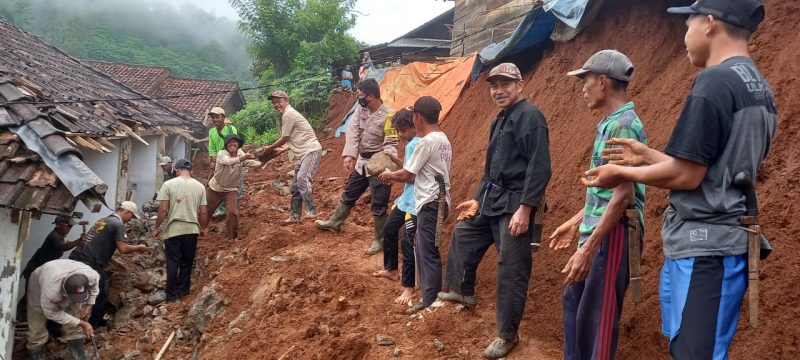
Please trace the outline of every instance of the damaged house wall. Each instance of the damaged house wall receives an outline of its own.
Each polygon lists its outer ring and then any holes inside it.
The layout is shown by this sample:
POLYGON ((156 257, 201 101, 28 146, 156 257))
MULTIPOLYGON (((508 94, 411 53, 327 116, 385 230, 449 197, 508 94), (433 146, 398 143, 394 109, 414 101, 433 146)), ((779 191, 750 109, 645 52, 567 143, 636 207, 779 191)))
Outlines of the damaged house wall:
POLYGON ((135 202, 140 208, 144 203, 153 199, 154 193, 158 190, 157 187, 160 183, 160 173, 158 163, 159 151, 159 142, 163 143, 163 136, 151 136, 143 138, 149 143, 149 146, 137 141, 132 143, 131 150, 129 189, 134 192, 131 200, 135 202))
POLYGON ((19 247, 21 243, 20 238, 26 237, 30 222, 30 212, 16 212, 16 216, 14 216, 15 211, 7 208, 0 208, 0 245, 0 344, 4 344, 4 348, 1 354, 9 355, 12 353, 14 333, 14 313, 18 296, 18 284, 20 277, 20 264, 19 247))

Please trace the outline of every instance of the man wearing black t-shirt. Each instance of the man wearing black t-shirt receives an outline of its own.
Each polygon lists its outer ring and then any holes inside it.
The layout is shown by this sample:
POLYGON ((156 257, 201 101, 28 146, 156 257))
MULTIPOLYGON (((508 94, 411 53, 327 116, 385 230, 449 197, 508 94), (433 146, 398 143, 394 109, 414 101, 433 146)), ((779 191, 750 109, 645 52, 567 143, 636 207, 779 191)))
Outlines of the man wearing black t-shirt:
POLYGON ((663 153, 629 139, 611 139, 609 145, 624 145, 620 150, 607 152, 610 159, 618 165, 603 165, 587 172, 586 185, 610 188, 622 181, 635 181, 671 190, 662 229, 665 262, 661 272, 660 287, 663 333, 670 338, 669 351, 677 359, 725 359, 735 332, 743 296, 747 287, 747 230, 741 227, 739 219, 746 211, 744 192, 732 184, 735 173, 748 172, 755 180, 760 165, 768 153, 777 123, 777 112, 772 90, 749 56, 748 40, 764 16, 764 6, 761 0, 699 0, 690 6, 669 9, 669 13, 688 14, 685 42, 691 64, 705 69, 696 77, 672 135, 663 153), (624 167, 619 165, 646 165, 637 167, 624 167))
POLYGON ((125 223, 134 218, 140 219, 136 204, 130 201, 124 201, 119 205, 114 213, 97 221, 88 232, 86 241, 75 249, 68 258, 88 265, 100 275, 99 293, 89 319, 89 323, 95 328, 99 326, 104 312, 107 299, 107 278, 105 267, 118 249, 121 254, 126 254, 139 252, 143 253, 148 251, 148 247, 144 244, 136 245, 129 244, 125 232, 125 223))
POLYGON ((58 215, 54 221, 55 227, 51 233, 49 233, 42 245, 34 254, 27 264, 22 274, 23 277, 27 280, 33 272, 40 266, 47 262, 61 258, 65 251, 69 251, 79 245, 85 237, 85 233, 80 238, 73 241, 65 241, 64 237, 68 234, 75 223, 73 219, 69 216, 63 215, 58 215))

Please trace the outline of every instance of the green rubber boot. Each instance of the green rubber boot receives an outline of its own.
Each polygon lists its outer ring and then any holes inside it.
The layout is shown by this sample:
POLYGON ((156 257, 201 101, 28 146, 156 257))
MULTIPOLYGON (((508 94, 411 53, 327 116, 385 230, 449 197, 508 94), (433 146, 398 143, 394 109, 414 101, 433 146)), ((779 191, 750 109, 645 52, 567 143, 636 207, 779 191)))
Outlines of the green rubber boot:
POLYGON ((77 339, 75 340, 68 340, 68 346, 69 352, 74 360, 86 360, 84 345, 84 339, 77 339))
POLYGON ((302 202, 302 198, 292 198, 291 202, 290 217, 282 222, 283 225, 287 225, 297 223, 300 221, 302 202))
POLYGON ((387 215, 385 214, 380 216, 373 216, 374 222, 374 239, 371 244, 371 245, 367 250, 368 255, 373 255, 383 251, 383 230, 386 224, 387 220, 387 215))
POLYGON ((343 221, 348 217, 352 207, 349 206, 342 203, 339 203, 332 216, 330 220, 326 221, 318 220, 315 221, 315 225, 320 229, 334 231, 338 232, 341 230, 340 226, 343 221))

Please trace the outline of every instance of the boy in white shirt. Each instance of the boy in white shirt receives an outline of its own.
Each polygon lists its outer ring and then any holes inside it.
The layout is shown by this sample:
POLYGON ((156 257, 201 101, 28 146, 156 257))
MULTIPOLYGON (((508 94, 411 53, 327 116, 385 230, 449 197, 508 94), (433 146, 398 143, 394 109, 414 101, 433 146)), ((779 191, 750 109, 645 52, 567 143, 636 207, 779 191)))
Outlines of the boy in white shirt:
POLYGON ((403 169, 393 172, 385 172, 379 175, 379 179, 383 182, 395 181, 400 182, 414 181, 417 218, 416 249, 422 301, 415 304, 408 310, 409 314, 428 307, 436 300, 437 293, 442 289, 442 265, 440 252, 435 243, 435 233, 438 209, 439 186, 435 179, 435 174, 441 174, 444 179, 446 191, 446 200, 445 217, 448 211, 450 200, 449 190, 450 188, 449 173, 452 157, 452 148, 446 135, 440 130, 438 122, 441 105, 434 97, 424 96, 416 101, 413 108, 413 119, 418 136, 422 138, 417 145, 408 164, 403 169))

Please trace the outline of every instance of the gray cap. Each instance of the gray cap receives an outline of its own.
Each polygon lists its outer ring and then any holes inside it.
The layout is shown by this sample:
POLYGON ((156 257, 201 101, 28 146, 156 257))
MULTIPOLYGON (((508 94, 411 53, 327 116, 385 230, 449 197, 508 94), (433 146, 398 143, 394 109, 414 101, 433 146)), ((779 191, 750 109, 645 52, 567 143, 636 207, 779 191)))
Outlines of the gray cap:
POLYGON ((172 161, 170 157, 166 156, 162 156, 160 159, 159 164, 161 166, 171 163, 172 163, 172 161))
POLYGON ((627 56, 616 50, 601 50, 591 56, 581 69, 574 70, 567 73, 567 75, 581 77, 590 72, 600 75, 605 75, 608 77, 621 81, 628 82, 631 80, 634 69, 633 64, 627 56))

